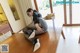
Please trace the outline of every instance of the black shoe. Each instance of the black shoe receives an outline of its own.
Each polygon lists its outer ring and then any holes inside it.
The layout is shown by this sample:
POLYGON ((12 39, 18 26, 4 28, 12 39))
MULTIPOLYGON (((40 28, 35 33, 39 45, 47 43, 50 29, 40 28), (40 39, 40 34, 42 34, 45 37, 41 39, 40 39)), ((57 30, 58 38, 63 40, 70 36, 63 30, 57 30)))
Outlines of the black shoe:
POLYGON ((30 39, 30 40, 34 46, 37 42, 37 38, 34 38, 30 39))

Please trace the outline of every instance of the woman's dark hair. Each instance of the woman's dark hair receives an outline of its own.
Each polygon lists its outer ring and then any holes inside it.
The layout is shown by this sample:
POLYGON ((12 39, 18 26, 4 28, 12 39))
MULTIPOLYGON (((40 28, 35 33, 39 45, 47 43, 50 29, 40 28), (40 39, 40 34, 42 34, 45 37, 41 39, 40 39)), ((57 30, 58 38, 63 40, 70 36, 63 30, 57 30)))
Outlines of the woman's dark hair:
POLYGON ((26 12, 31 12, 33 9, 32 8, 28 8, 26 12))

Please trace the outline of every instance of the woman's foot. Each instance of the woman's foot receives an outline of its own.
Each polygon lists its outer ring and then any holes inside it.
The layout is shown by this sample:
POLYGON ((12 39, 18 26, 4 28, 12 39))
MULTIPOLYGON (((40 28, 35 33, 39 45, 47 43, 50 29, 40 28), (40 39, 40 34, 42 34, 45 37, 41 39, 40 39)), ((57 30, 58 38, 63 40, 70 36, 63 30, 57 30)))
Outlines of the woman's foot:
POLYGON ((40 43, 38 38, 36 43, 35 43, 33 52, 34 52, 40 48, 40 43))

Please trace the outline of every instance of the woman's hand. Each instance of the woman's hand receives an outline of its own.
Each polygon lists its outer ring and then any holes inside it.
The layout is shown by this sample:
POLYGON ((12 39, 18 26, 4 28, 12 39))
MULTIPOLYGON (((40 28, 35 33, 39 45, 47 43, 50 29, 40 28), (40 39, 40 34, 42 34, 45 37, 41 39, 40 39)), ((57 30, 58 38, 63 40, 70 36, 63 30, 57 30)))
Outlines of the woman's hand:
POLYGON ((35 24, 37 31, 42 32, 43 32, 42 28, 38 25, 40 24, 35 24))
POLYGON ((42 32, 43 32, 42 28, 40 26, 39 28, 38 26, 37 31, 42 32))

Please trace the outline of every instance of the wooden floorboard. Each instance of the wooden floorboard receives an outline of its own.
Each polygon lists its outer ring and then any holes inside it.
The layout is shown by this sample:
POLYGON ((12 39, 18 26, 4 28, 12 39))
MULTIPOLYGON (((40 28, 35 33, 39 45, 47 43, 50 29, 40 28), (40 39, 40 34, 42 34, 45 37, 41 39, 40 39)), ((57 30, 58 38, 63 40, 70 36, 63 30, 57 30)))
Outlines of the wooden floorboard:
MULTIPOLYGON (((25 37, 23 33, 17 33, 18 34, 12 35, 12 36, 0 44, 9 44, 9 53, 56 53, 57 45, 58 45, 58 41, 59 41, 59 36, 57 35, 57 32, 55 32, 55 30, 54 31, 53 24, 51 24, 51 26, 49 26, 50 21, 48 24, 48 32, 44 34, 38 36, 35 36, 40 39, 40 44, 41 44, 41 47, 36 52, 33 52, 34 45, 28 39, 25 39, 25 37)), ((58 29, 57 31, 59 31, 58 29)), ((52 22, 51 22, 52 23, 52 22)), ((60 35, 60 34, 59 35, 60 35)))
POLYGON ((24 34, 23 33, 19 33, 14 35, 5 41, 0 44, 9 44, 9 53, 56 53, 57 43, 57 39, 54 39, 54 35, 52 34, 53 35, 49 35, 54 32, 52 32, 49 34, 48 32, 42 35, 37 36, 40 40, 41 47, 35 52, 33 52, 33 48, 34 46, 29 40, 25 39, 24 34), (51 36, 51 37, 50 38, 50 36, 51 36))

